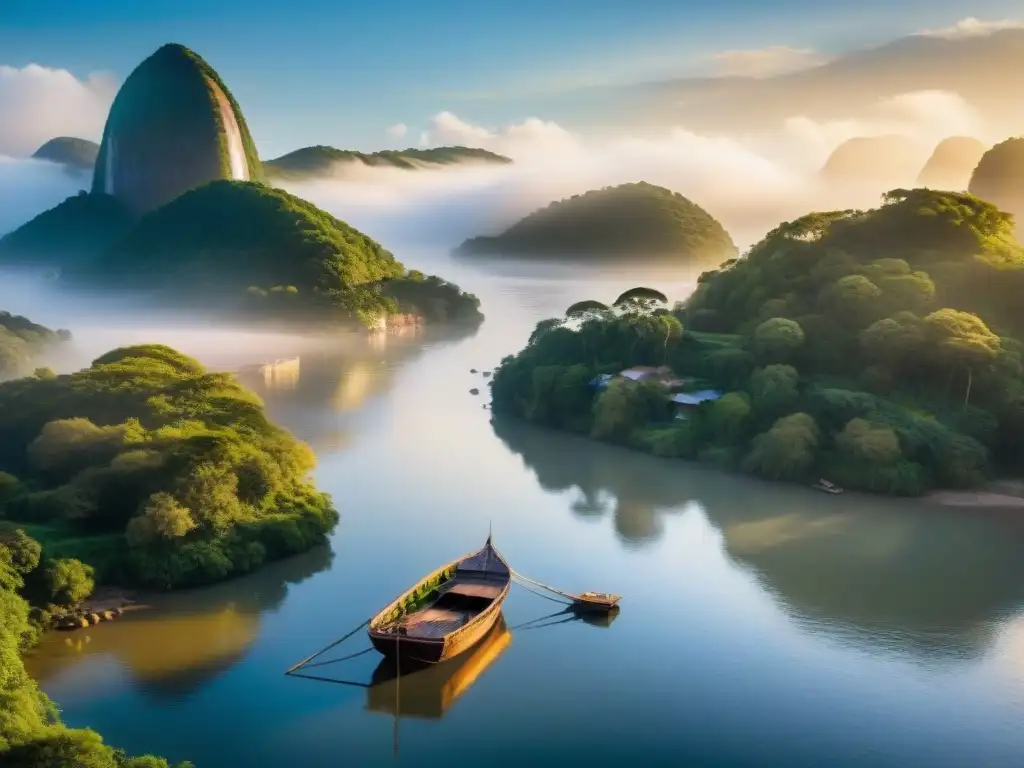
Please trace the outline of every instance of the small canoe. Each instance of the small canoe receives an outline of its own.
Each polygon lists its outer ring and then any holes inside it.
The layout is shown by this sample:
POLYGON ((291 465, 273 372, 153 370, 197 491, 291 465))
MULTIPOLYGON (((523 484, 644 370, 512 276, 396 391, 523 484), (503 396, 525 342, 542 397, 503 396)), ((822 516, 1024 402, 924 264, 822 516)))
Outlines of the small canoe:
POLYGON ((572 607, 577 610, 586 611, 610 611, 617 607, 618 602, 621 600, 621 596, 608 593, 586 592, 576 595, 572 607))
POLYGON ((471 648, 484 638, 500 617, 502 604, 511 587, 511 571, 501 554, 493 547, 490 535, 483 548, 455 560, 431 572, 380 611, 369 623, 368 634, 374 649, 386 656, 421 663, 438 663, 450 659, 471 648))

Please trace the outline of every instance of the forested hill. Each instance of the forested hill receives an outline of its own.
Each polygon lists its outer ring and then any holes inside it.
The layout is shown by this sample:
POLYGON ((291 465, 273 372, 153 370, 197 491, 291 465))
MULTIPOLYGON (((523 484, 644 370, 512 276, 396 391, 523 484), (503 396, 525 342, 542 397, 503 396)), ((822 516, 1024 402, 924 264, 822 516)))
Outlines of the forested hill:
POLYGON ((467 254, 497 254, 546 257, 570 256, 596 260, 659 257, 674 263, 716 265, 737 255, 737 248, 723 226, 703 208, 679 194, 645 182, 639 182, 589 191, 551 204, 530 214, 499 235, 475 237, 463 242, 458 251, 467 254))
POLYGON ((371 167, 389 167, 411 170, 434 166, 448 166, 473 163, 482 164, 508 164, 512 162, 510 158, 482 149, 459 146, 450 146, 425 149, 384 150, 372 153, 364 153, 351 150, 342 150, 329 146, 317 145, 296 150, 273 160, 264 162, 264 168, 269 176, 284 180, 344 174, 346 167, 356 163, 371 167))

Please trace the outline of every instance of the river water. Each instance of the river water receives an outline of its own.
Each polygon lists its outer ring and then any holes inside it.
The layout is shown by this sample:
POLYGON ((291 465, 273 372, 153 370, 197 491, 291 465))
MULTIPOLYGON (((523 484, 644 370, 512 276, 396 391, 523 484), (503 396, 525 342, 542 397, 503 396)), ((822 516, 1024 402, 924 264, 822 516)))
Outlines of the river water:
MULTIPOLYGON (((432 766, 479 760, 489 765, 547 764, 572 758, 590 765, 1005 766, 1024 762, 1024 521, 988 512, 950 511, 911 501, 825 495, 663 460, 515 423, 491 424, 482 372, 522 346, 534 323, 585 297, 609 300, 638 277, 530 267, 489 270, 425 258, 408 262, 445 274, 481 296, 488 319, 476 335, 455 339, 427 335, 334 343, 330 349, 281 336, 255 346, 216 334, 153 329, 79 331, 84 357, 127 340, 167 341, 221 368, 266 359, 300 357, 245 379, 264 397, 273 416, 313 446, 319 457, 316 482, 332 494, 343 517, 329 547, 205 591, 155 598, 152 609, 72 634, 52 634, 30 661, 30 668, 73 726, 93 726, 116 746, 214 766, 432 766), (553 618, 526 627, 518 626, 557 612, 560 606, 515 587, 505 605, 504 622, 480 647, 451 665, 382 681, 373 653, 314 671, 371 688, 286 677, 282 671, 360 623, 424 573, 483 542, 489 529, 513 568, 571 591, 613 591, 624 596, 621 612, 606 625, 553 618)), ((650 274, 641 281, 680 297, 693 287, 650 274)), ((360 632, 333 655, 353 654, 368 646, 360 632)))

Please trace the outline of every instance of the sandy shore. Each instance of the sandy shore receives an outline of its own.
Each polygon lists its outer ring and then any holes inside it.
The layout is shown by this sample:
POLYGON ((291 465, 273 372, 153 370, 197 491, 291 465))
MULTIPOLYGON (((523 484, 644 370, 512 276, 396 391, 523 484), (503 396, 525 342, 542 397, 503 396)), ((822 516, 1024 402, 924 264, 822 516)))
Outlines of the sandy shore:
POLYGON ((991 483, 983 489, 976 491, 939 491, 931 493, 924 497, 924 502, 949 507, 1003 509, 1017 509, 1024 508, 1024 481, 1018 480, 999 480, 991 483))
POLYGON ((119 608, 125 611, 140 610, 150 607, 144 602, 140 602, 137 595, 130 591, 112 587, 98 587, 91 596, 82 603, 78 610, 85 613, 101 613, 105 611, 111 611, 119 608))

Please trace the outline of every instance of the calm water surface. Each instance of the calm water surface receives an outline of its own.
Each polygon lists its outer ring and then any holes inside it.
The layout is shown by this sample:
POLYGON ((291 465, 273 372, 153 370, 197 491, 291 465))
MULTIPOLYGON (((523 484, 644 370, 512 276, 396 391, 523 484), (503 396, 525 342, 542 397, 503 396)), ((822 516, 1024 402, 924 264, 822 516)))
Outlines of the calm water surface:
MULTIPOLYGON (((587 296, 609 300, 632 281, 580 279, 578 272, 505 269, 498 273, 425 263, 481 295, 488 320, 475 336, 456 340, 425 337, 349 342, 327 352, 282 336, 262 346, 263 357, 300 356, 299 361, 247 378, 277 417, 319 453, 318 484, 333 495, 343 517, 329 547, 213 589, 159 598, 154 609, 78 633, 51 635, 30 666, 72 725, 96 727, 115 745, 212 766, 438 766, 477 757, 492 766, 575 758, 593 765, 1005 766, 1024 765, 1024 524, 1011 518, 927 508, 918 503, 822 494, 735 477, 512 424, 491 425, 484 379, 468 369, 488 370, 523 343, 534 323, 587 296), (625 595, 622 611, 608 626, 552 618, 523 628, 560 607, 516 587, 506 603, 504 624, 475 651, 451 665, 389 681, 381 678, 373 653, 316 671, 371 688, 284 677, 282 670, 353 628, 425 572, 484 541, 490 524, 500 549, 518 571, 570 590, 611 590, 625 595)), ((261 358, 212 336, 177 343, 210 363, 227 367, 261 358)), ((651 277, 648 283, 681 297, 690 287, 651 277)), ((354 653, 367 647, 361 632, 335 655, 354 653)), ((120 330, 93 342, 105 349, 126 338, 120 330)), ((171 331, 148 338, 176 343, 171 331)))

